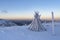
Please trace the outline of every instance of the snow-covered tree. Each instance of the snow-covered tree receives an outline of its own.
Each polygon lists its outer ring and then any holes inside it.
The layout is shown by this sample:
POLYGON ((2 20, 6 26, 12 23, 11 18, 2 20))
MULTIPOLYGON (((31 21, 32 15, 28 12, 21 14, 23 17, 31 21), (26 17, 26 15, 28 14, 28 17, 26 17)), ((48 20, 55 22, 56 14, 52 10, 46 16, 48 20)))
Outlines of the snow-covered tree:
POLYGON ((39 12, 35 12, 34 18, 31 24, 30 24, 28 29, 32 30, 33 31, 46 31, 45 27, 42 25, 40 18, 39 12))

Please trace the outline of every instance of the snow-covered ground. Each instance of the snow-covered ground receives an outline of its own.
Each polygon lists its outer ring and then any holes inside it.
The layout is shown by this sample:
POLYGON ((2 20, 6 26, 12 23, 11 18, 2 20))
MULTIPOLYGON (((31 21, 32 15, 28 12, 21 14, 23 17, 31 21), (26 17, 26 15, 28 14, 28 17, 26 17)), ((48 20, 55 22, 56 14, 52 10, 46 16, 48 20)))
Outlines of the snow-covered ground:
POLYGON ((60 40, 60 23, 55 23, 55 35, 53 35, 51 30, 52 28, 51 23, 44 24, 45 28, 46 26, 47 31, 40 32, 36 32, 34 31, 28 30, 28 26, 18 26, 6 27, 0 27, 0 40, 60 40))

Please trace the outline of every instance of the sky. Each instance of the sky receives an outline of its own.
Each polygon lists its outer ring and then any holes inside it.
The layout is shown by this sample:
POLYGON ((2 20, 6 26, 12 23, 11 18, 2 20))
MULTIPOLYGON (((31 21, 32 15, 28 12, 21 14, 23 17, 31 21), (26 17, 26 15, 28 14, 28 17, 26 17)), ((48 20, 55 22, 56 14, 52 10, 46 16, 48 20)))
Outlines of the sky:
POLYGON ((7 19, 32 19, 34 16, 34 11, 39 11, 40 16, 41 14, 41 19, 50 19, 51 18, 51 14, 52 10, 54 13, 54 17, 57 19, 59 19, 60 17, 60 0, 0 0, 0 18, 7 19))

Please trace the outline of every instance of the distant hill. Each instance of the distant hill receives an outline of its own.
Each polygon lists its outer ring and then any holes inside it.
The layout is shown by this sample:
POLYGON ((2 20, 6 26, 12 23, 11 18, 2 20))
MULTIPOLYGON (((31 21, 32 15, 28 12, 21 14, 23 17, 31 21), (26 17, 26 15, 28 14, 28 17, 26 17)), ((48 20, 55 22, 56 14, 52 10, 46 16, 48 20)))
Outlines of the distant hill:
MULTIPOLYGON (((31 20, 12 20, 4 19, 0 19, 0 26, 4 26, 2 25, 8 26, 12 26, 19 25, 20 26, 24 25, 28 25, 33 21, 31 20)), ((51 20, 41 20, 42 23, 46 22, 47 23, 51 22, 51 20)), ((55 22, 60 22, 59 20, 55 20, 55 22)))
MULTIPOLYGON (((25 25, 29 25, 32 21, 33 20, 10 20, 12 21, 18 25, 20 25, 21 26, 27 24, 25 25)), ((51 20, 41 20, 42 23, 46 22, 47 23, 51 22, 51 20)), ((54 21, 56 22, 60 22, 60 21, 56 20, 54 21)))
POLYGON ((1 19, 0 20, 0 26, 15 26, 18 25, 13 22, 9 20, 1 19))

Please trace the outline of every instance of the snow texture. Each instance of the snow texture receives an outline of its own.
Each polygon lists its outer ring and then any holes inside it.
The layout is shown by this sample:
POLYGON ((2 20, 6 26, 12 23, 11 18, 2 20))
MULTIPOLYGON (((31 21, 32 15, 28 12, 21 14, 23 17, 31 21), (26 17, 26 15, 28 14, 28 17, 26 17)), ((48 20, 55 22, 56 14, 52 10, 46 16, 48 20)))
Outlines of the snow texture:
POLYGON ((56 23, 55 21, 55 28, 54 26, 55 31, 55 35, 53 35, 51 29, 52 31, 52 26, 51 28, 52 24, 50 23, 42 24, 46 27, 47 31, 37 32, 28 30, 28 26, 18 26, 6 27, 0 27, 0 40, 60 40, 60 23, 56 23))

